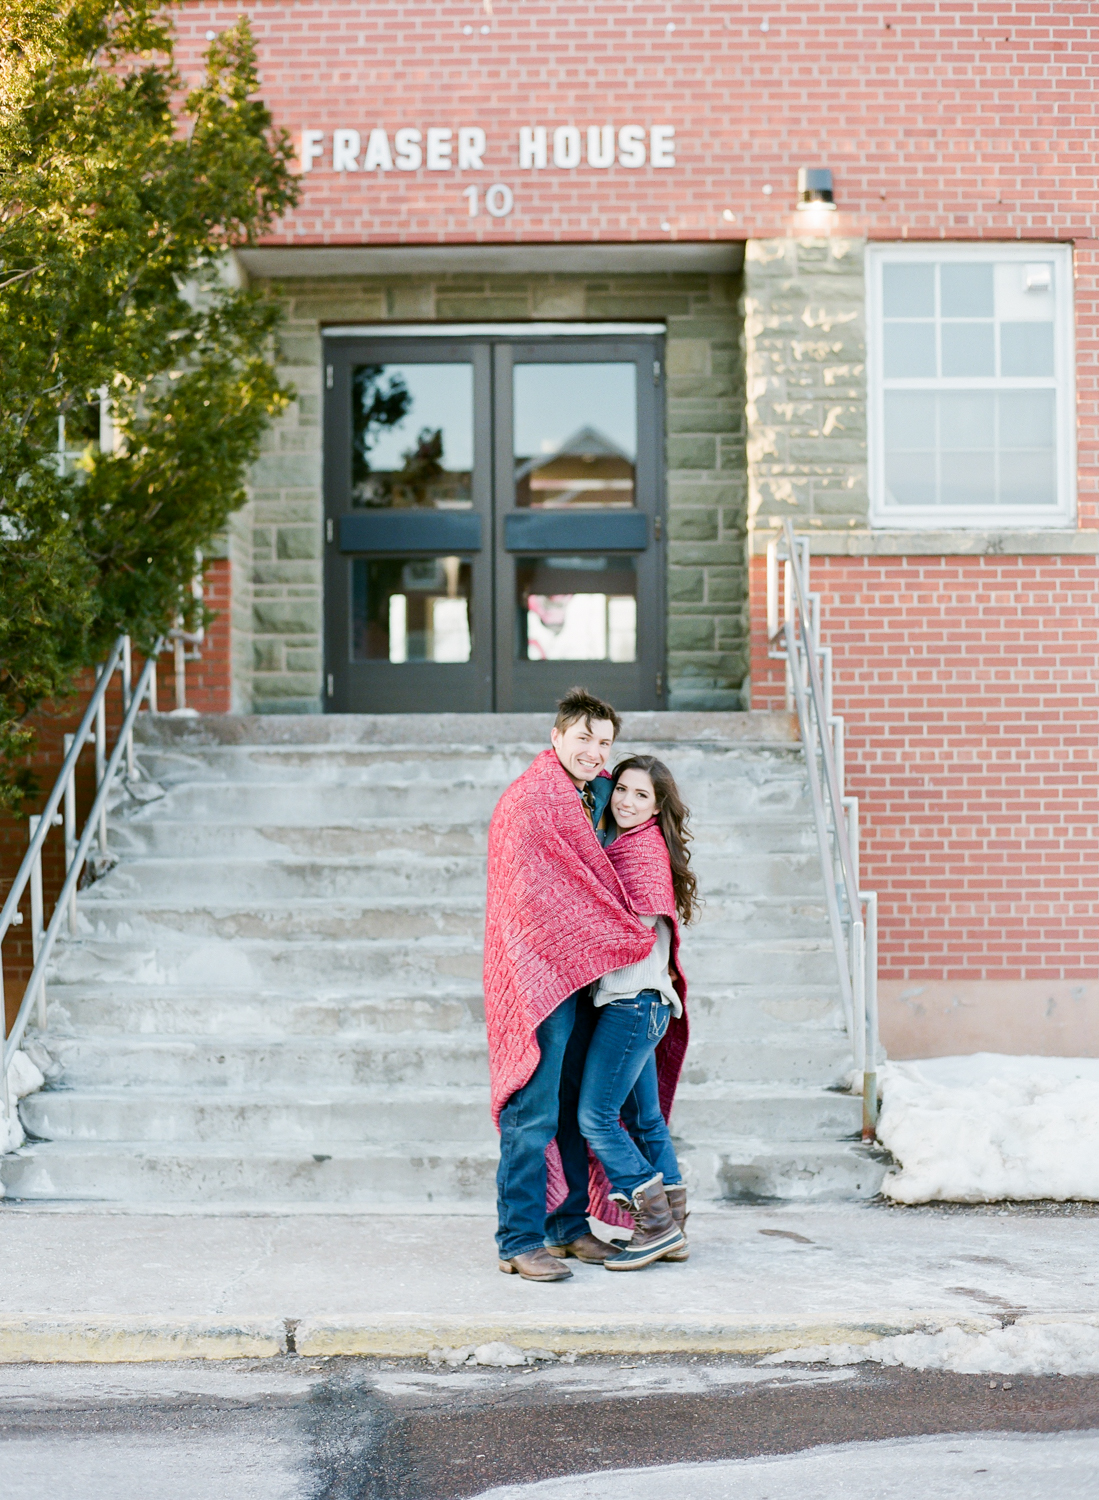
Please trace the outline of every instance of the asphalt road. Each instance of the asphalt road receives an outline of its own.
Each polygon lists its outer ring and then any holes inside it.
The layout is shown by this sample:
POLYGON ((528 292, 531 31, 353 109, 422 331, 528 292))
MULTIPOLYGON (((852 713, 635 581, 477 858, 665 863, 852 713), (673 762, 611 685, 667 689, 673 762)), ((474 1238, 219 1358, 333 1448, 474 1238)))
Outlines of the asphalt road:
POLYGON ((763 1369, 733 1358, 637 1356, 508 1370, 435 1371, 422 1362, 287 1359, 236 1363, 0 1367, 0 1494, 30 1500, 386 1500, 455 1500, 503 1487, 499 1500, 639 1499, 673 1492, 690 1500, 729 1497, 811 1500, 853 1490, 870 1497, 997 1495, 997 1500, 1053 1500, 1099 1493, 1099 1378, 966 1376, 861 1366, 832 1369, 763 1369), (598 1478, 600 1472, 694 1463, 717 1465, 702 1471, 598 1478), (987 1434, 1077 1434, 1049 1444, 987 1434), (904 1442, 946 1434, 959 1441, 904 1442))

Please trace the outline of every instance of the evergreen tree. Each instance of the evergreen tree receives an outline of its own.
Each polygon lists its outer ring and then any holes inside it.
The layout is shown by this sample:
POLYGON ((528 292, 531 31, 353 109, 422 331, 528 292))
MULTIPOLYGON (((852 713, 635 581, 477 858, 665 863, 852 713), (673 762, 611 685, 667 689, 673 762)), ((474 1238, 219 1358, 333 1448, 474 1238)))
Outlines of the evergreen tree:
POLYGON ((4 0, 0 15, 0 805, 16 808, 29 783, 22 765, 33 739, 25 719, 40 703, 71 693, 76 677, 125 630, 146 650, 180 613, 197 624, 190 586, 196 558, 245 499, 244 478, 268 422, 290 399, 269 362, 278 309, 227 276, 229 250, 262 235, 297 198, 290 142, 258 98, 254 46, 244 19, 211 42, 202 81, 187 91, 174 63, 170 18, 159 0, 4 0))

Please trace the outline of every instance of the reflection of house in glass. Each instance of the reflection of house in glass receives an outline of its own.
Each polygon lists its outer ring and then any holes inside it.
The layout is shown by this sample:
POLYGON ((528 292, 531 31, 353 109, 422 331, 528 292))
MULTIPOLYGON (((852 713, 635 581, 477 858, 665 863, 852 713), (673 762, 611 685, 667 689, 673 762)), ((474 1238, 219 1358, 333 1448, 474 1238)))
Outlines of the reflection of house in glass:
POLYGON ((517 507, 556 508, 567 506, 611 507, 632 507, 634 503, 635 466, 633 459, 604 434, 590 426, 584 426, 566 440, 553 453, 526 458, 517 457, 515 476, 517 507))

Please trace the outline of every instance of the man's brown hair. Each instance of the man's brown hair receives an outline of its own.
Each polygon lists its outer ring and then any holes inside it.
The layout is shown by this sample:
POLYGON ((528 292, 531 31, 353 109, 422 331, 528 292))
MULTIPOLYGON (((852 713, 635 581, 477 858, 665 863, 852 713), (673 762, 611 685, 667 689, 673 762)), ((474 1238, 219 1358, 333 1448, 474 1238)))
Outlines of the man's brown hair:
POLYGON ((612 706, 580 687, 574 687, 566 692, 557 705, 557 713, 554 726, 559 732, 563 732, 582 719, 590 730, 593 721, 609 721, 612 725, 616 739, 621 729, 621 720, 612 706))

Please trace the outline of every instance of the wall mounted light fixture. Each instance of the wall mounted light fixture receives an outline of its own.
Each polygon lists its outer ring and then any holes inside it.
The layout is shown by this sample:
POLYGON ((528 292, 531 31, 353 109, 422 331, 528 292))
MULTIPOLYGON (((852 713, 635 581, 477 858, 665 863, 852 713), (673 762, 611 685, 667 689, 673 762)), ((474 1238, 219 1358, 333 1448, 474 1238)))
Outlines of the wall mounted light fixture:
POLYGON ((836 206, 833 197, 833 179, 831 169, 821 169, 800 168, 798 172, 797 189, 798 196, 797 207, 799 211, 814 210, 836 211, 836 206))

